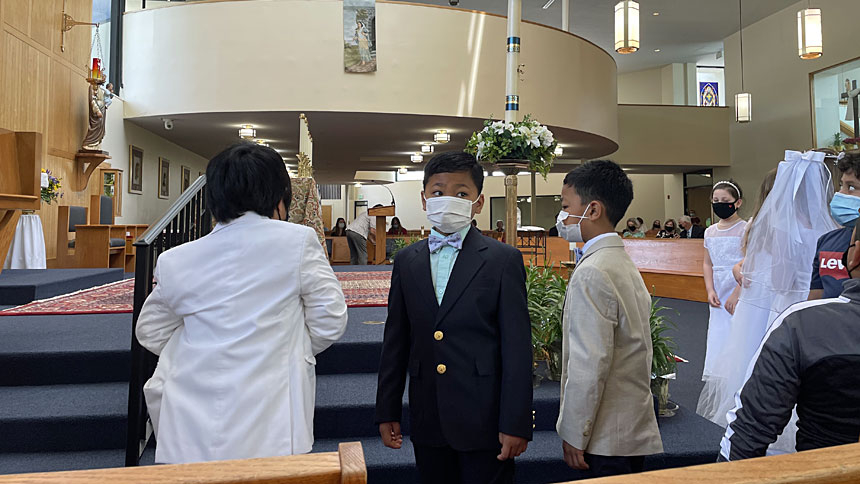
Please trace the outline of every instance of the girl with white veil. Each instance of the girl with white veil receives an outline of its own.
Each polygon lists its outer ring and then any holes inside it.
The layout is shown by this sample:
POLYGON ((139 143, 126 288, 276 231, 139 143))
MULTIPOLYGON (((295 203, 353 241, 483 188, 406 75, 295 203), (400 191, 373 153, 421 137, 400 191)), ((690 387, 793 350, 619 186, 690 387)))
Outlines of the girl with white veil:
MULTIPOLYGON (((745 381, 748 368, 768 328, 780 313, 793 304, 807 299, 817 239, 823 234, 838 227, 830 216, 829 203, 834 191, 830 173, 824 163, 825 153, 785 151, 785 161, 780 163, 772 189, 749 227, 750 232, 742 268, 743 281, 739 301, 731 322, 731 328, 714 374, 718 383, 706 401, 700 399, 698 412, 723 427, 727 426, 726 413, 734 407, 734 397, 745 381)), ((794 452, 794 429, 790 423, 778 441, 772 445, 769 453, 794 452)))

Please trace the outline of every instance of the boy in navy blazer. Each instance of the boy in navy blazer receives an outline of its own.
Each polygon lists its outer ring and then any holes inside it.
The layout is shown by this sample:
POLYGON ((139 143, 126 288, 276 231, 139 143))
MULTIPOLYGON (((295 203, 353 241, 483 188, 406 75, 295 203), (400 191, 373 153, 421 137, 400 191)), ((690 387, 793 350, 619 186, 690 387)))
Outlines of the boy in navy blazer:
POLYGON ((425 166, 422 202, 433 227, 430 237, 399 251, 393 269, 378 384, 376 418, 384 445, 398 450, 402 445, 401 424, 403 391, 409 374, 409 424, 421 483, 513 483, 515 457, 525 451, 532 434, 532 348, 522 255, 517 249, 484 236, 469 223, 483 206, 483 170, 472 155, 460 152, 438 154, 425 166))

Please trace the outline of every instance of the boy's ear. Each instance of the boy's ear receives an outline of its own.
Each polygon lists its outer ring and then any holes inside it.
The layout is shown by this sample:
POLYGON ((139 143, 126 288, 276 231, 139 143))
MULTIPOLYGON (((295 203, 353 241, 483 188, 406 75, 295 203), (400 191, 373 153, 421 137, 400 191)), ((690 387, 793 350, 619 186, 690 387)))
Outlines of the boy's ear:
POLYGON ((605 207, 601 201, 595 200, 590 204, 588 211, 586 215, 591 221, 596 221, 603 217, 606 212, 605 207))
POLYGON ((474 214, 480 214, 482 210, 484 203, 485 199, 483 194, 480 194, 477 200, 473 206, 473 210, 474 214))
POLYGON ((422 205, 422 209, 426 212, 426 203, 425 192, 422 190, 420 193, 421 201, 422 205))

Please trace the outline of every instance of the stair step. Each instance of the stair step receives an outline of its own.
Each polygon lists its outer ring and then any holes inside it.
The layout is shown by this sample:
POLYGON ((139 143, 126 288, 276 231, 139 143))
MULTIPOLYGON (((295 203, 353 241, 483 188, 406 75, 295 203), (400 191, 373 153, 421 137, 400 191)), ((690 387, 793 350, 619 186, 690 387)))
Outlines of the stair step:
POLYGON ((387 308, 349 308, 349 323, 343 336, 338 342, 316 357, 317 361, 316 370, 318 375, 353 373, 374 373, 378 372, 384 328, 384 324, 377 324, 386 319, 387 308))
POLYGON ((0 386, 20 385, 24 386, 129 381, 130 366, 131 314, 98 314, 94 315, 26 316, 0 316, 0 369, 0 386))
POLYGON ((0 387, 0 435, 4 436, 0 441, 0 452, 35 452, 76 451, 125 448, 128 383, 120 382, 67 385, 0 387))
MULTIPOLYGON (((109 450, 99 450, 68 452, 5 453, 0 455, 0 475, 5 474, 64 471, 122 467, 125 463, 125 449, 111 449, 109 450)), ((152 465, 154 461, 154 446, 149 446, 141 458, 140 465, 152 465)))

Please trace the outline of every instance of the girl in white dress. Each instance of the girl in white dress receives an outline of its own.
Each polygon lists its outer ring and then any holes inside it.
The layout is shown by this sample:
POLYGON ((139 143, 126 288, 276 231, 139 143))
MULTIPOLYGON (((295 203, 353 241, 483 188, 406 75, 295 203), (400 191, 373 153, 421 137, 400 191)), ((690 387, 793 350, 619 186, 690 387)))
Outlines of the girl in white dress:
POLYGON ((705 248, 703 269, 710 307, 710 316, 708 329, 706 354, 702 378, 705 384, 697 406, 697 413, 707 418, 712 418, 715 411, 715 390, 721 386, 717 374, 717 368, 721 363, 719 359, 730 331, 732 314, 739 297, 740 288, 732 273, 733 266, 742 260, 741 244, 747 222, 738 216, 737 210, 742 204, 742 193, 738 185, 732 181, 722 181, 714 185, 712 192, 713 212, 721 219, 718 223, 710 226, 705 232, 704 244, 705 248))

